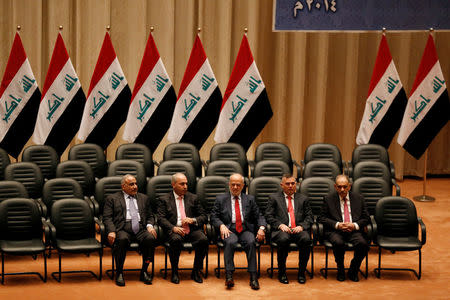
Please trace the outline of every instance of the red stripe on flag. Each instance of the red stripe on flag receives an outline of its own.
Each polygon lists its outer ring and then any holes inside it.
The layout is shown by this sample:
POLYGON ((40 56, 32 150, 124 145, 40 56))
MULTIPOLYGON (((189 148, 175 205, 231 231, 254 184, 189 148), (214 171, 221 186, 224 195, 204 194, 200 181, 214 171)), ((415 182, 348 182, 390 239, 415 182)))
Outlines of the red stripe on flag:
POLYGON ((369 88, 368 97, 376 86, 388 67, 392 60, 392 58, 386 38, 384 34, 383 33, 380 43, 375 64, 369 88))
POLYGON ((204 49, 200 40, 199 36, 197 34, 190 56, 180 87, 178 95, 177 101, 197 73, 207 58, 204 49))
POLYGON ((249 46, 248 40, 246 35, 244 35, 242 40, 238 54, 229 80, 222 102, 221 111, 227 100, 235 88, 247 71, 254 60, 252 54, 251 50, 249 46))
POLYGON ((59 74, 69 58, 69 56, 65 46, 64 42, 60 33, 58 34, 54 49, 45 80, 41 96, 41 101, 45 96, 47 91, 53 83, 55 79, 59 74))
POLYGON ((146 46, 141 64, 133 91, 131 102, 132 102, 134 98, 137 93, 141 88, 147 78, 150 74, 160 57, 158 50, 154 41, 152 33, 150 33, 146 46))
POLYGON ((16 33, 11 50, 10 54, 1 84, 0 89, 0 97, 2 96, 5 90, 9 85, 11 81, 14 77, 20 68, 23 64, 27 57, 20 37, 18 33, 16 33))
POLYGON ((107 32, 105 36, 99 56, 90 84, 88 94, 86 98, 87 99, 91 92, 107 70, 110 66, 116 57, 116 54, 113 47, 109 33, 107 32))
POLYGON ((410 97, 414 93, 417 88, 428 74, 433 67, 437 62, 438 58, 433 38, 430 33, 427 43, 420 63, 419 68, 414 81, 411 92, 410 93, 410 97))

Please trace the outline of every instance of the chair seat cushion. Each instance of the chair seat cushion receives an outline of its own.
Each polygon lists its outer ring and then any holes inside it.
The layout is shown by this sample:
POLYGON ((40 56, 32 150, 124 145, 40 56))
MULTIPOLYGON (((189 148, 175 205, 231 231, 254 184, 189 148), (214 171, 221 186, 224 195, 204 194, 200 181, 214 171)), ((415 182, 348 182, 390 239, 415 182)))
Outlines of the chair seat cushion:
POLYGON ((390 237, 377 235, 377 243, 380 247, 391 250, 402 251, 411 251, 421 249, 422 245, 418 238, 413 236, 407 237, 390 237))
POLYGON ((25 254, 37 254, 42 252, 45 250, 45 246, 42 240, 37 238, 35 239, 27 240, 23 241, 5 240, 0 240, 0 248, 3 252, 7 253, 20 255, 25 254))
POLYGON ((57 239, 56 242, 56 248, 63 251, 70 252, 78 253, 81 252, 90 252, 97 251, 102 248, 102 246, 100 242, 99 242, 94 238, 85 238, 87 239, 73 240, 69 240, 57 239))

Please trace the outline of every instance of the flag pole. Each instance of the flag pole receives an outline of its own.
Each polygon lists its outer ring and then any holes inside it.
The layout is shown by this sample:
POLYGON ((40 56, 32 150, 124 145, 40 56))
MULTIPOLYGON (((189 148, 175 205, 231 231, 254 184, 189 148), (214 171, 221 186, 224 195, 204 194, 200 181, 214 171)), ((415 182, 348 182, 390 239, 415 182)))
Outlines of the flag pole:
MULTIPOLYGON (((426 190, 427 174, 427 162, 428 154, 428 150, 427 148, 424 154, 424 166, 423 185, 423 191, 422 195, 415 196, 412 198, 416 201, 425 202, 430 202, 435 201, 435 198, 426 194, 426 190)), ((429 32, 431 33, 429 34, 433 34, 434 30, 433 28, 430 28, 429 32)))
POLYGON ((19 33, 21 29, 21 25, 17 25, 16 30, 17 28, 17 33, 19 33))

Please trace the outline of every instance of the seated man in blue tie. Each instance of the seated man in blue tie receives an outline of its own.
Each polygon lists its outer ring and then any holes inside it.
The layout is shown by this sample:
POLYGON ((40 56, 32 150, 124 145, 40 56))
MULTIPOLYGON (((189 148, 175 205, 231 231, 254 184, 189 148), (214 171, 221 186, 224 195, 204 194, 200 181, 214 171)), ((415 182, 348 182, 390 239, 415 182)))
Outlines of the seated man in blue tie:
POLYGON ((103 219, 106 229, 108 241, 112 248, 116 264, 116 277, 115 281, 117 286, 124 286, 123 267, 126 256, 127 249, 132 240, 137 240, 139 244, 142 255, 142 267, 140 275, 140 280, 147 284, 152 284, 152 278, 148 275, 147 271, 156 242, 157 235, 153 225, 155 225, 155 219, 150 207, 149 198, 144 194, 138 193, 138 189, 135 177, 128 174, 122 177, 121 185, 122 190, 106 197, 103 213, 103 219))
POLYGON ((238 242, 242 244, 247 255, 248 267, 248 271, 250 274, 250 285, 252 289, 256 290, 260 289, 257 274, 256 254, 255 237, 260 242, 264 240, 266 223, 265 219, 260 212, 253 196, 242 193, 244 186, 244 179, 242 175, 238 174, 234 174, 230 176, 229 185, 230 192, 217 196, 211 216, 211 224, 220 232, 220 236, 224 243, 224 256, 226 275, 225 285, 229 288, 234 286, 233 274, 234 270, 234 256, 235 246, 238 242))

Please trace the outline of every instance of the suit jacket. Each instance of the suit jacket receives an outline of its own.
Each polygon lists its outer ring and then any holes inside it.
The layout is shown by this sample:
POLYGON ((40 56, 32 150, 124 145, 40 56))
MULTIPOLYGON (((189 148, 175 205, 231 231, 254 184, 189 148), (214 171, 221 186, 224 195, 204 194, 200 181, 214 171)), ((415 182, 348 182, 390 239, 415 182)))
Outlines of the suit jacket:
MULTIPOLYGON (((287 209, 285 197, 283 192, 279 192, 271 195, 269 197, 265 213, 266 221, 271 225, 273 230, 277 230, 280 225, 283 224, 290 226, 289 221, 288 209, 287 209)), ((313 220, 312 210, 309 203, 309 199, 305 196, 299 193, 294 193, 294 213, 296 226, 302 226, 305 231, 308 231, 313 220)))
MULTIPOLYGON (((336 230, 335 228, 336 222, 343 222, 339 196, 337 192, 333 192, 324 197, 324 201, 320 215, 318 221, 323 224, 326 231, 332 231, 336 230)), ((365 226, 369 223, 369 216, 365 202, 363 196, 359 194, 350 191, 349 194, 351 214, 353 223, 357 223, 359 226, 359 230, 362 231, 365 226)))
MULTIPOLYGON (((174 226, 175 228, 177 221, 177 213, 176 200, 172 191, 162 196, 159 198, 158 209, 158 221, 162 228, 167 231, 171 231, 174 226)), ((192 218, 196 218, 198 224, 191 224, 190 227, 191 231, 198 229, 202 229, 204 224, 207 220, 204 210, 198 199, 196 195, 189 192, 187 192, 184 197, 184 206, 186 217, 192 218)))
MULTIPOLYGON (((261 226, 266 226, 266 221, 264 217, 260 212, 255 200, 254 196, 251 195, 241 194, 242 212, 243 224, 243 230, 247 230, 256 233, 257 229, 261 226)), ((211 222, 214 227, 219 231, 220 225, 224 224, 228 228, 230 228, 232 224, 232 212, 231 201, 231 195, 229 192, 217 196, 215 202, 213 210, 211 216, 211 222)))
MULTIPOLYGON (((103 213, 103 221, 105 225, 107 234, 111 232, 117 232, 124 229, 125 224, 126 220, 126 204, 124 196, 122 191, 120 191, 115 193, 108 196, 105 203, 103 213)), ((141 193, 137 193, 135 197, 137 201, 140 218, 140 222, 143 228, 146 228, 147 224, 155 225, 155 221, 153 213, 152 213, 149 199, 146 195, 141 193)))

